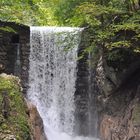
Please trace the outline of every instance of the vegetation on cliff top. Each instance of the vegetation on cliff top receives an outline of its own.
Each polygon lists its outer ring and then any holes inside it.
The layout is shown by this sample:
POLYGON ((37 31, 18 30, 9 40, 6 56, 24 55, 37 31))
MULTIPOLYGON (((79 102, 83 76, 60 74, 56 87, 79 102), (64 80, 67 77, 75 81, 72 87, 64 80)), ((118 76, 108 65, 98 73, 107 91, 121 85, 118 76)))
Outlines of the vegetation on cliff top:
POLYGON ((89 34, 92 44, 90 48, 87 48, 87 51, 92 51, 95 47, 111 49, 114 48, 120 48, 124 47, 135 52, 140 52, 140 41, 139 43, 140 37, 140 4, 139 0, 75 0, 23 0, 1 0, 0 5, 0 20, 7 21, 12 21, 25 24, 32 25, 49 25, 54 26, 52 25, 59 26, 82 26, 87 27, 91 30, 89 34))
POLYGON ((0 77, 0 138, 1 140, 11 138, 15 138, 18 140, 30 140, 30 132, 27 119, 28 117, 26 113, 26 106, 22 96, 21 91, 20 82, 18 78, 10 75, 11 76, 9 76, 5 74, 1 74, 0 77))

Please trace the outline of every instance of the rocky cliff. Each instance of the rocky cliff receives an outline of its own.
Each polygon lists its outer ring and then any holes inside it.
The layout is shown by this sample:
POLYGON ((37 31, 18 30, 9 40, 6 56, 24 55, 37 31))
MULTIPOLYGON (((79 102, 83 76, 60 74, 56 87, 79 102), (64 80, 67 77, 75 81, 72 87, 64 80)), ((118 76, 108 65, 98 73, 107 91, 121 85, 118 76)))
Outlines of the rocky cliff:
POLYGON ((100 96, 99 94, 98 99, 99 107, 98 105, 99 117, 99 135, 101 139, 102 140, 140 140, 140 58, 139 54, 135 53, 130 53, 130 51, 119 48, 118 49, 114 50, 106 55, 102 54, 98 62, 96 72, 97 70, 97 81, 100 91, 100 96), (119 60, 115 61, 108 59, 108 55, 114 51, 118 50, 116 51, 119 51, 119 55, 120 53, 125 51, 125 55, 122 58, 122 60, 118 59, 119 60))
POLYGON ((27 101, 23 98, 22 89, 21 87, 19 78, 16 77, 12 75, 1 74, 0 77, 0 123, 0 140, 46 140, 46 137, 44 133, 44 129, 42 120, 35 106, 27 101))
POLYGON ((0 140, 31 140, 31 132, 29 127, 28 116, 26 112, 27 111, 27 107, 24 101, 23 97, 21 93, 21 88, 19 79, 16 77, 11 75, 1 74, 0 77, 0 140))

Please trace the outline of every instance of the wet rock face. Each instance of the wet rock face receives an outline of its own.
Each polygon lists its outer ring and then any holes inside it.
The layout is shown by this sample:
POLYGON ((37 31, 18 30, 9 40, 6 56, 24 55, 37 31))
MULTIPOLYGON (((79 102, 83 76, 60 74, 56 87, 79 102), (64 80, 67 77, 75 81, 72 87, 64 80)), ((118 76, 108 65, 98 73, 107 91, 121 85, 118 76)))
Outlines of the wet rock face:
POLYGON ((100 59, 98 63, 96 71, 97 71, 97 76, 96 74, 97 78, 98 86, 100 87, 102 94, 103 92, 105 96, 109 96, 113 91, 113 90, 117 88, 117 85, 119 85, 119 81, 117 81, 116 73, 115 73, 113 68, 107 66, 107 65, 104 59, 102 58, 104 57, 100 57, 100 59))
POLYGON ((45 137, 44 131, 43 122, 36 108, 33 104, 29 103, 28 102, 28 106, 29 112, 30 120, 32 135, 32 140, 47 140, 46 135, 45 137))
POLYGON ((136 126, 132 123, 132 120, 120 120, 123 118, 119 118, 115 117, 114 118, 111 116, 106 116, 106 114, 103 118, 102 123, 101 121, 100 129, 101 139, 104 140, 135 140, 140 139, 140 127, 136 126), (126 121, 128 122, 125 122, 126 121))
MULTIPOLYGON (((125 57, 127 56, 121 56, 127 61, 122 63, 120 62, 121 63, 117 62, 120 60, 113 61, 112 59, 111 63, 106 56, 102 56, 105 54, 101 54, 101 56, 99 60, 96 68, 97 74, 96 76, 97 78, 98 85, 100 88, 101 93, 104 94, 105 97, 109 96, 124 84, 130 82, 131 82, 131 78, 136 76, 136 72, 139 76, 138 72, 139 73, 138 71, 140 71, 140 55, 138 54, 130 53, 132 54, 126 54, 128 55, 126 59, 125 57)), ((109 55, 110 52, 109 52, 105 55, 109 55)), ((120 49, 119 49, 120 51, 122 50, 120 49)))
POLYGON ((125 85, 124 87, 115 93, 105 99, 105 101, 102 105, 102 110, 100 116, 100 122, 99 131, 101 140, 140 140, 140 94, 140 86, 136 85, 136 86, 125 85))
MULTIPOLYGON (((124 93, 127 91, 127 97, 125 94, 123 95, 113 95, 115 96, 107 100, 105 104, 105 108, 102 110, 105 111, 101 114, 102 118, 100 120, 100 136, 101 140, 135 140, 140 139, 140 118, 138 117, 140 113, 140 109, 137 108, 137 105, 138 107, 140 103, 139 100, 139 91, 140 93, 139 87, 138 89, 134 91, 134 89, 128 92, 129 91, 125 90, 123 90, 124 93), (132 99, 132 94, 133 94, 135 93, 134 97, 132 99), (116 97, 119 100, 114 101, 116 97)), ((123 91, 119 92, 122 93, 122 92, 123 91)), ((130 90, 129 88, 128 90, 130 90)))
POLYGON ((97 66, 97 74, 96 76, 99 88, 100 88, 100 96, 98 97, 99 105, 98 107, 99 111, 99 135, 101 140, 140 140, 140 64, 139 57, 137 57, 134 62, 124 69, 120 71, 116 71, 113 67, 109 66, 106 60, 101 56, 97 66))

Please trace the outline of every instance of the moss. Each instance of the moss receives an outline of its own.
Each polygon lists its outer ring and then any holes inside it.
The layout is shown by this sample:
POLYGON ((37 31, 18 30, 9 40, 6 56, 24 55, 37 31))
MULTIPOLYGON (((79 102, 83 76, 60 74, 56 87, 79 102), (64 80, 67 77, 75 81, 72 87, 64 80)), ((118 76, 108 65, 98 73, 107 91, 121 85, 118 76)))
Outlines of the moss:
MULTIPOLYGON (((10 134, 15 136, 17 140, 30 140, 30 131, 28 123, 28 117, 26 113, 26 105, 24 101, 23 97, 21 93, 21 89, 20 82, 18 78, 11 75, 10 76, 3 74, 1 75, 0 76, 0 132, 6 135, 7 134, 11 133, 10 134), (3 92, 5 92, 7 93, 6 98, 7 110, 6 110, 8 114, 6 118, 3 113, 4 107, 3 103, 4 101, 4 97, 3 92)), ((1 140, 1 135, 0 138, 1 140)))
POLYGON ((140 125, 140 104, 137 104, 134 109, 132 114, 132 118, 134 125, 140 125))

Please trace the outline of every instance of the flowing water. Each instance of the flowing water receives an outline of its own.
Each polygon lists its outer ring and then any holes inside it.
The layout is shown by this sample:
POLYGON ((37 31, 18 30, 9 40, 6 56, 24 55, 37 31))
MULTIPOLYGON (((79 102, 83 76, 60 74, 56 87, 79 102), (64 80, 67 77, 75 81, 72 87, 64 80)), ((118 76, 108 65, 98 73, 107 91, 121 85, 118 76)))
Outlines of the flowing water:
POLYGON ((63 27, 31 27, 30 40, 31 47, 30 50, 30 59, 29 80, 28 99, 34 104, 36 105, 39 112, 43 121, 46 136, 47 136, 48 140, 97 140, 93 138, 78 136, 77 135, 74 128, 77 122, 75 120, 75 112, 76 108, 74 99, 76 78, 77 74, 77 54, 78 48, 80 41, 81 29, 77 28, 63 27))

